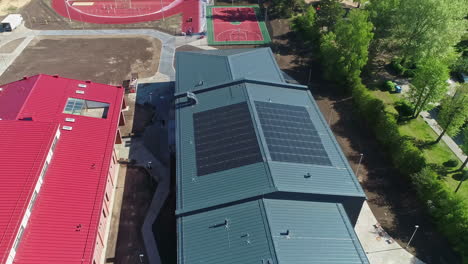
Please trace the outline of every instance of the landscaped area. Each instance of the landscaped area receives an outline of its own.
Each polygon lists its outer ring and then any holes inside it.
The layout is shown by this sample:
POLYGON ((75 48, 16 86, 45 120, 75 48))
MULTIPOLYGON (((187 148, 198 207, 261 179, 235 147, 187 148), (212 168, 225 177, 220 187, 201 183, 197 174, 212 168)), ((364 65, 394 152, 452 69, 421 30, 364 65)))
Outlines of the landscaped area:
MULTIPOLYGON (((436 140, 438 136, 434 131, 424 120, 420 115, 419 117, 402 122, 399 127, 399 130, 403 136, 407 136, 413 139, 417 147, 422 150, 427 163, 437 170, 440 175, 440 179, 448 185, 450 190, 456 190, 462 178, 460 170, 457 170, 461 163, 458 158, 448 146, 445 142, 441 141, 437 144, 433 144, 436 140), (449 167, 443 164, 450 160, 458 160, 457 166, 449 167)), ((386 112, 397 114, 398 112, 393 105, 402 98, 400 94, 392 93, 385 91, 373 91, 373 94, 380 99, 386 104, 386 112)), ((468 199, 468 186, 462 186, 458 191, 459 194, 466 199, 468 199)), ((464 169, 467 171, 468 167, 464 169)))

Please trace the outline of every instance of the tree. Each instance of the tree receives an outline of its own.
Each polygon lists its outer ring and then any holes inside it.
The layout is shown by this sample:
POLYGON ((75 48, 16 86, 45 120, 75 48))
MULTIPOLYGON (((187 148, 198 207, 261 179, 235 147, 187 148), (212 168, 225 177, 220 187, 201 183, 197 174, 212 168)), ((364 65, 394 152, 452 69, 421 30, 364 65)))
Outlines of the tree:
POLYGON ((409 99, 414 105, 413 119, 420 115, 421 111, 429 109, 429 106, 433 103, 438 102, 447 90, 447 85, 446 81, 449 77, 449 73, 447 65, 438 59, 432 58, 428 58, 421 62, 415 72, 415 76, 412 81, 412 86, 410 84, 409 99))
POLYGON ((447 132, 451 135, 456 135, 464 124, 468 117, 468 85, 458 86, 454 96, 447 96, 442 100, 441 105, 441 110, 438 116, 438 124, 443 128, 442 132, 434 143, 438 143, 442 139, 443 135, 447 132))
POLYGON ((371 0, 366 8, 370 14, 370 18, 375 27, 375 37, 379 39, 390 37, 392 30, 396 23, 395 19, 397 15, 398 9, 399 3, 400 5, 400 0, 371 0))
POLYGON ((269 10, 273 15, 277 17, 288 18, 292 17, 295 13, 302 12, 305 8, 305 1, 303 0, 266 0, 269 4, 269 10))
POLYGON ((341 4, 338 0, 322 0, 317 10, 317 22, 318 26, 322 28, 326 27, 329 31, 333 31, 335 24, 343 18, 345 11, 341 4))
POLYGON ((463 145, 462 143, 461 148, 467 157, 463 163, 460 167, 459 170, 462 171, 468 163, 468 126, 466 126, 463 131, 462 133, 463 137, 463 145))
MULTIPOLYGON (((348 18, 338 21, 335 30, 335 39, 337 50, 339 57, 337 62, 336 62, 339 68, 337 71, 338 77, 348 83, 353 83, 360 78, 362 66, 366 65, 369 53, 369 44, 374 35, 372 32, 373 25, 369 20, 369 14, 364 10, 355 9, 350 12, 348 18)), ((332 56, 332 54, 324 54, 322 55, 332 56)))
POLYGON ((300 15, 294 18, 292 22, 292 29, 297 32, 300 33, 304 40, 309 42, 313 45, 317 44, 319 37, 319 32, 316 23, 316 13, 315 9, 311 6, 309 6, 303 15, 300 15))
MULTIPOLYGON (((436 56, 447 59, 456 59, 455 53, 453 47, 460 41, 462 34, 467 30, 467 20, 464 19, 468 11, 468 6, 465 0, 405 0, 403 1, 398 1, 398 6, 396 10, 390 11, 394 16, 391 27, 392 34, 391 39, 397 49, 397 54, 402 57, 402 61, 408 65, 417 64, 422 59, 436 56)), ((389 0, 384 0, 384 2, 394 2, 389 0)))

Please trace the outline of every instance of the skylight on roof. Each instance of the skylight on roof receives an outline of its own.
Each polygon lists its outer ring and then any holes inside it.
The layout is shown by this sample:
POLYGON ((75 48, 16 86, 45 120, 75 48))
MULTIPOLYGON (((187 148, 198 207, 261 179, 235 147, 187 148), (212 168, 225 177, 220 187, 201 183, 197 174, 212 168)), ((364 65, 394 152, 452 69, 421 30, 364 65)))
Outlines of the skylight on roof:
POLYGON ((107 116, 110 104, 106 103, 88 100, 73 98, 68 98, 65 108, 63 113, 67 114, 80 115, 89 117, 102 118, 107 118, 107 116))

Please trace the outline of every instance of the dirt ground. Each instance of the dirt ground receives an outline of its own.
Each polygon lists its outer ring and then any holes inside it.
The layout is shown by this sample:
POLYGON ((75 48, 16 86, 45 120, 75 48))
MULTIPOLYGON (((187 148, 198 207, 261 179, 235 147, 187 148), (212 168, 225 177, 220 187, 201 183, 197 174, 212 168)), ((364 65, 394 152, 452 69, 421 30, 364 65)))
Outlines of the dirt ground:
MULTIPOLYGON (((70 22, 67 18, 61 16, 55 12, 51 6, 51 0, 33 0, 27 5, 20 9, 19 11, 23 16, 27 28, 42 30, 73 29, 120 29, 143 28, 147 28, 156 29, 171 34, 176 34, 180 33, 182 21, 182 15, 178 14, 170 17, 166 17, 164 21, 162 20, 139 23, 127 24, 100 24, 86 23, 78 21, 74 21, 70 22)), ((8 1, 6 0, 0 0, 1 1, 8 1)))
POLYGON ((157 72, 161 47, 161 42, 155 39, 143 37, 122 37, 91 37, 87 38, 81 37, 39 37, 33 40, 0 78, 0 83, 6 83, 14 81, 26 76, 34 75, 39 73, 54 74, 76 79, 87 80, 115 85, 121 85, 123 80, 129 78, 131 72, 138 72, 140 78, 153 76, 157 72))
MULTIPOLYGON (((25 38, 18 38, 20 39, 13 40, 0 47, 0 53, 10 53, 12 52, 22 43, 25 38)), ((0 44, 3 44, 1 41, 0 44)))
POLYGON ((375 138, 362 120, 354 112, 352 98, 341 94, 342 89, 329 82, 323 80, 320 66, 318 61, 313 59, 308 61, 303 58, 315 57, 310 50, 305 50, 301 41, 294 41, 295 37, 290 31, 288 23, 283 20, 272 20, 269 26, 271 35, 273 40, 272 49, 276 56, 280 68, 303 84, 309 84, 312 93, 318 104, 320 109, 326 120, 330 120, 330 126, 335 136, 355 172, 359 162, 360 153, 364 154, 358 177, 367 195, 370 208, 383 228, 402 246, 406 245, 414 229, 414 225, 420 225, 419 231, 408 250, 427 263, 460 263, 460 258, 452 249, 445 238, 437 232, 422 204, 417 197, 409 182, 392 167, 390 160, 381 149, 375 138))
POLYGON ((17 11, 17 9, 18 9, 28 4, 31 0, 0 0, 0 16, 3 16, 8 14, 9 13, 13 13, 17 11))
POLYGON ((108 240, 108 247, 106 253, 106 263, 113 263, 117 264, 124 263, 140 263, 139 255, 142 254, 146 256, 144 243, 141 233, 141 229, 146 213, 151 201, 154 190, 147 186, 151 186, 150 177, 143 169, 137 168, 131 168, 121 167, 119 178, 115 195, 115 199, 114 209, 112 214, 111 227, 108 240))
MULTIPOLYGON (((121 166, 115 196, 115 200, 112 215, 111 226, 107 243, 106 258, 106 263, 123 264, 127 264, 141 263, 139 255, 142 254, 146 256, 144 244, 141 234, 141 228, 152 199, 156 187, 149 175, 144 169, 140 168, 121 166)), ((123 112, 126 120, 125 126, 120 128, 122 136, 126 136, 130 133, 140 133, 150 121, 153 113, 152 109, 144 106, 137 105, 126 96, 128 110, 123 112)), ((147 263, 146 257, 142 257, 143 263, 147 263)))

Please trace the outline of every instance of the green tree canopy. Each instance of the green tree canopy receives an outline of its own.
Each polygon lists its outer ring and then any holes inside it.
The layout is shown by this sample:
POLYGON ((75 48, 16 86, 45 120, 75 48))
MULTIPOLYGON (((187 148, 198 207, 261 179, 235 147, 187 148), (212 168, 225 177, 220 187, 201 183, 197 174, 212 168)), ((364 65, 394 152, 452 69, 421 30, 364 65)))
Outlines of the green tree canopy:
POLYGON ((348 18, 341 20, 336 24, 335 33, 329 32, 322 37, 321 46, 321 50, 322 60, 324 65, 325 75, 328 79, 333 79, 346 84, 352 83, 359 79, 362 67, 367 63, 368 55, 368 50, 369 44, 373 36, 372 29, 373 27, 369 20, 367 11, 355 9, 350 12, 348 18))
POLYGON ((409 100, 415 105, 414 109, 413 118, 417 117, 421 111, 430 109, 431 105, 441 99, 447 91, 447 83, 446 81, 449 77, 449 71, 447 65, 443 62, 435 58, 428 58, 421 62, 415 72, 415 76, 410 87, 409 96, 409 100))
POLYGON ((345 11, 341 3, 337 0, 322 0, 319 5, 317 9, 317 25, 322 28, 326 27, 331 32, 334 28, 335 24, 343 18, 345 11))
POLYGON ((320 36, 319 31, 316 24, 316 13, 315 9, 311 6, 309 6, 303 15, 296 16, 292 21, 292 29, 297 32, 299 32, 305 41, 309 42, 313 45, 316 45, 320 36))
POLYGON ((453 47, 460 41, 462 34, 467 30, 467 22, 464 18, 468 12, 467 0, 372 0, 369 6, 371 13, 372 20, 375 24, 378 37, 386 37, 398 55, 402 57, 403 61, 407 64, 418 64, 420 60, 429 57, 437 57, 448 60, 452 60, 456 59, 455 53, 453 47))
POLYGON ((302 12, 305 8, 305 1, 303 0, 266 0, 268 1, 264 1, 269 5, 268 9, 270 14, 277 17, 284 18, 288 18, 292 17, 295 13, 302 12))
POLYGON ((457 134, 466 121, 468 117, 468 85, 464 84, 466 85, 459 86, 453 96, 447 96, 442 100, 441 105, 441 110, 438 116, 438 123, 442 128, 443 130, 439 137, 437 138, 436 143, 438 143, 446 132, 453 136, 457 134))

